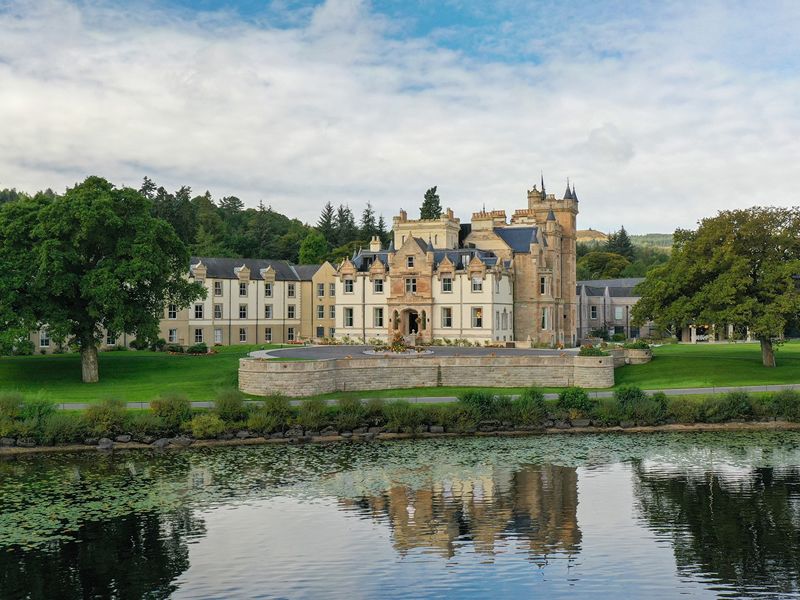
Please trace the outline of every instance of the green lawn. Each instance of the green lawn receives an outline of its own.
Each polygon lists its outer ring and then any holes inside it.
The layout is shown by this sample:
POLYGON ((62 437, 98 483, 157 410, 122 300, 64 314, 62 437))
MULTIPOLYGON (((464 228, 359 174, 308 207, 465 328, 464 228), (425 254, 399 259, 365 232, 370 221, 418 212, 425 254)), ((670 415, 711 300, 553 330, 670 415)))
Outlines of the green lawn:
POLYGON ((218 347, 219 353, 205 356, 175 355, 145 351, 103 352, 99 353, 100 379, 99 384, 84 384, 80 381, 81 371, 79 354, 14 357, 0 357, 0 391, 15 390, 29 395, 39 393, 57 402, 90 402, 109 397, 119 398, 128 401, 148 401, 167 391, 183 392, 193 400, 211 400, 218 388, 237 385, 238 360, 254 349, 283 347, 278 345, 218 347))
POLYGON ((800 341, 783 344, 776 352, 777 368, 771 369, 762 366, 760 347, 758 343, 736 344, 676 344, 653 348, 653 361, 644 365, 629 365, 616 369, 615 376, 617 385, 632 384, 648 389, 779 384, 800 383, 800 341))
MULTIPOLYGON (((17 390, 29 395, 40 393, 57 402, 90 402, 113 396, 128 401, 148 401, 164 392, 173 391, 185 393, 193 400, 212 400, 218 388, 237 385, 238 359, 255 348, 275 348, 279 345, 222 347, 218 354, 207 356, 174 356, 162 353, 128 351, 100 353, 100 383, 92 385, 80 383, 80 357, 75 354, 21 357, 0 357, 0 391, 17 390)), ((655 348, 653 361, 645 365, 629 365, 616 370, 616 385, 634 384, 646 389, 800 383, 800 342, 782 345, 776 354, 778 366, 774 370, 761 367, 759 344, 671 345, 655 348)), ((325 397, 371 397, 456 396, 468 389, 459 387, 442 387, 329 394, 325 397)), ((503 388, 504 393, 513 394, 521 392, 520 388, 503 388)))

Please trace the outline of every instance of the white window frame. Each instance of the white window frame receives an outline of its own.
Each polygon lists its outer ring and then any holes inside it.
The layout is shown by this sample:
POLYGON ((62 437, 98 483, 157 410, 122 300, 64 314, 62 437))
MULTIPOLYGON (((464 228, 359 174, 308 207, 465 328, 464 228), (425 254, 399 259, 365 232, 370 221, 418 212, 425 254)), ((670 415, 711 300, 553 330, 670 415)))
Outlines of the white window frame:
POLYGON ((441 282, 441 289, 442 293, 453 293, 453 278, 448 276, 449 277, 442 277, 441 282))
POLYGON ((317 297, 324 297, 325 293, 325 287, 324 283, 317 283, 317 297))
POLYGON ((325 318, 325 306, 321 304, 320 304, 318 305, 317 306, 317 319, 321 319, 325 318))
POLYGON ((416 277, 407 277, 405 280, 405 292, 408 294, 415 294, 417 291, 417 281, 416 277))
POLYGON ((377 278, 373 280, 373 294, 384 294, 384 282, 383 278, 377 278))
POLYGON ((248 305, 246 304, 240 304, 239 307, 239 319, 247 319, 248 317, 248 305))
POLYGON ((168 343, 177 343, 178 339, 177 329, 176 328, 172 328, 168 330, 168 343))
POLYGON ((51 344, 51 340, 48 329, 41 329, 39 337, 39 344, 40 348, 49 348, 51 344))
POLYGON ((414 268, 415 265, 415 261, 414 256, 407 256, 406 265, 407 268, 414 268))
POLYGON ((334 297, 335 297, 336 293, 336 286, 335 282, 330 282, 329 285, 329 296, 334 297))
POLYGON ((296 296, 296 284, 292 283, 288 283, 287 286, 287 297, 290 298, 295 298, 296 296))
POLYGON ((203 330, 202 328, 195 328, 194 333, 194 343, 203 343, 204 339, 204 335, 203 330))
POLYGON ((295 341, 295 328, 293 327, 288 327, 287 330, 287 342, 291 342, 295 341))
POLYGON ((351 278, 345 278, 343 282, 343 293, 348 294, 354 294, 354 280, 351 278))
POLYGON ((471 307, 471 324, 473 328, 483 328, 483 307, 471 307))
POLYGON ((242 343, 246 343, 247 341, 247 329, 243 327, 239 327, 239 342, 242 343))
POLYGON ((453 324, 453 314, 452 307, 442 307, 441 310, 442 328, 452 328, 453 324))
POLYGON ((271 304, 265 304, 264 307, 264 318, 267 319, 272 319, 273 317, 273 305, 271 304))
POLYGON ((482 277, 478 276, 472 276, 471 279, 471 291, 474 293, 481 293, 483 290, 483 281, 482 277))
POLYGON ((290 305, 287 305, 287 319, 293 319, 297 318, 296 315, 296 305, 292 304, 288 304, 290 305))
POLYGON ((541 329, 544 331, 550 329, 549 324, 550 326, 550 313, 549 308, 544 307, 546 308, 542 308, 540 321, 541 329))
POLYGON ((269 298, 273 297, 273 283, 271 282, 265 282, 265 297, 269 298))
POLYGON ((540 295, 547 295, 548 287, 547 283, 548 285, 547 277, 541 275, 540 280, 540 295))
POLYGON ((335 320, 336 316, 336 306, 334 305, 330 305, 329 308, 329 319, 335 320))
POLYGON ((595 320, 598 318, 598 308, 596 305, 592 305, 591 307, 590 305, 590 319, 595 320))
POLYGON ((107 346, 115 346, 116 344, 116 334, 115 336, 113 332, 108 331, 107 330, 105 338, 106 337, 105 341, 107 346))
POLYGON ((248 286, 247 282, 239 282, 239 297, 247 297, 248 295, 248 286))
POLYGON ((215 320, 216 319, 222 319, 223 317, 223 305, 218 303, 213 305, 213 311, 215 320))
POLYGON ((374 327, 384 327, 384 315, 382 307, 375 307, 373 310, 373 315, 374 327))
POLYGON ((177 305, 175 304, 168 304, 167 316, 169 320, 176 320, 177 318, 177 305))
POLYGON ((272 342, 272 329, 271 327, 267 327, 266 329, 265 327, 265 342, 269 343, 272 342))
POLYGON ((214 343, 217 344, 222 344, 223 342, 223 330, 220 328, 215 328, 214 331, 214 343))
POLYGON ((194 318, 196 319, 200 319, 200 320, 204 319, 204 305, 200 303, 194 305, 194 318))
POLYGON ((352 328, 354 325, 354 309, 351 307, 344 307, 343 318, 343 323, 344 327, 348 328, 352 328))
POLYGON ((620 321, 624 319, 624 307, 622 306, 615 306, 614 309, 614 319, 618 321, 620 321))
POLYGON ((222 281, 213 281, 214 296, 218 297, 222 297, 223 295, 223 288, 222 281))

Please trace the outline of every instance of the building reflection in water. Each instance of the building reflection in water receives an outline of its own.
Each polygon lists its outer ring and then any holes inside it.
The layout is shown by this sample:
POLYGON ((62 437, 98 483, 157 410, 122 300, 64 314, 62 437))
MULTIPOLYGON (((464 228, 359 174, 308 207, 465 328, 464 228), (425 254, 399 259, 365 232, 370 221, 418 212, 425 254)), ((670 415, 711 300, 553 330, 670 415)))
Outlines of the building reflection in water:
POLYGON ((688 575, 696 574, 746 595, 755 590, 768 596, 796 594, 800 591, 800 468, 746 467, 721 467, 712 471, 668 468, 638 463, 634 468, 634 487, 640 514, 651 529, 671 539, 679 572, 688 575))
POLYGON ((577 473, 575 468, 550 465, 527 465, 513 471, 496 467, 487 467, 484 472, 449 476, 434 476, 428 467, 417 470, 415 479, 427 480, 426 485, 414 486, 404 483, 390 483, 383 493, 341 500, 343 506, 389 523, 394 547, 401 555, 416 549, 433 551, 447 558, 453 557, 460 546, 469 543, 473 551, 493 556, 508 539, 527 546, 532 559, 538 560, 555 553, 571 555, 580 551, 581 534, 577 521, 577 473))

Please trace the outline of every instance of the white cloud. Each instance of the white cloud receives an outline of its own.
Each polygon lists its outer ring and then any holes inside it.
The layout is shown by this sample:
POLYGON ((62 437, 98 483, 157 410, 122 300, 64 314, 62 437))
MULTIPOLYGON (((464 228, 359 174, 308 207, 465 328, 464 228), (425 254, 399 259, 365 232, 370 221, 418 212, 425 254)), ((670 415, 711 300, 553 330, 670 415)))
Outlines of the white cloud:
POLYGON ((196 191, 238 195, 250 206, 262 199, 280 211, 314 222, 324 201, 349 202, 357 212, 368 199, 388 218, 401 206, 414 213, 426 188, 437 183, 442 197, 464 220, 482 205, 512 210, 525 204, 525 191, 544 171, 549 190, 562 192, 567 175, 576 183, 582 203, 579 226, 609 229, 623 223, 632 231, 665 231, 692 223, 718 209, 757 204, 797 204, 800 173, 795 164, 800 148, 800 87, 795 69, 785 67, 799 48, 790 34, 798 19, 794 5, 776 6, 771 15, 732 12, 719 4, 681 10, 669 7, 653 21, 630 17, 570 23, 564 35, 536 35, 524 26, 498 28, 505 40, 486 40, 486 46, 537 52, 537 62, 493 62, 435 45, 436 33, 423 40, 402 35, 406 23, 389 21, 358 0, 330 0, 287 29, 238 20, 229 14, 197 16, 160 10, 148 4, 129 8, 51 0, 13 3, 0 10, 0 186, 26 189, 63 188, 92 173, 135 186, 145 174, 170 188, 189 183, 196 191), (750 19, 762 28, 747 37, 750 19), (781 49, 767 44, 770 38, 781 40, 781 49))

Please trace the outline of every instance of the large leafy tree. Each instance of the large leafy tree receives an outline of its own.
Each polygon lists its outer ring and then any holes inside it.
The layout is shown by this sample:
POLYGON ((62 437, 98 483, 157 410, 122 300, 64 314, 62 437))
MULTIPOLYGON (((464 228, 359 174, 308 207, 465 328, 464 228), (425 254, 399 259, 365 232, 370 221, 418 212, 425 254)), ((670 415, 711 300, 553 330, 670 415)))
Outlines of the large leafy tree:
POLYGON ((300 246, 299 255, 299 262, 302 264, 318 264, 324 261, 328 251, 328 246, 327 242, 321 233, 312 229, 305 238, 300 246))
POLYGON ((437 186, 434 186, 426 191, 422 205, 420 209, 420 219, 437 219, 442 215, 442 210, 439 196, 437 193, 437 186))
POLYGON ((653 320, 664 329, 672 325, 684 326, 696 323, 730 324, 749 328, 751 335, 760 341, 763 365, 775 367, 774 345, 781 339, 786 328, 797 320, 800 310, 800 294, 797 277, 800 272, 800 208, 755 208, 719 212, 718 216, 702 220, 696 231, 679 230, 675 232, 672 252, 668 262, 649 271, 645 280, 638 288, 642 296, 632 311, 635 324, 653 320))
POLYGON ((0 268, 0 324, 7 325, 0 334, 10 344, 19 333, 46 325, 54 339, 76 343, 80 348, 83 382, 97 382, 99 378, 97 347, 104 330, 135 335, 143 339, 154 339, 164 306, 168 303, 184 307, 205 294, 202 284, 191 283, 184 277, 189 261, 188 250, 168 222, 153 216, 151 201, 138 191, 128 188, 117 188, 103 178, 90 177, 61 196, 38 194, 34 198, 8 203, 0 209, 0 268))
POLYGON ((599 279, 620 277, 625 269, 631 264, 625 257, 615 253, 599 251, 590 251, 579 259, 577 265, 578 271, 580 275, 579 279, 599 279))

